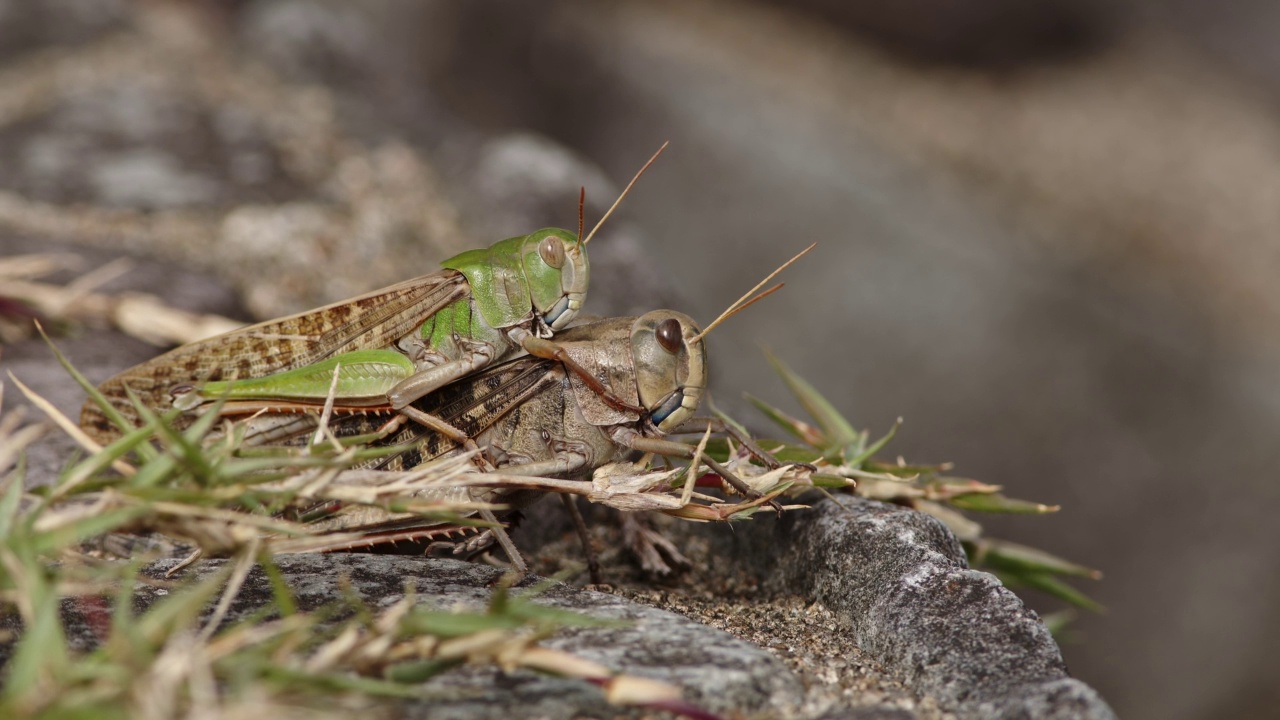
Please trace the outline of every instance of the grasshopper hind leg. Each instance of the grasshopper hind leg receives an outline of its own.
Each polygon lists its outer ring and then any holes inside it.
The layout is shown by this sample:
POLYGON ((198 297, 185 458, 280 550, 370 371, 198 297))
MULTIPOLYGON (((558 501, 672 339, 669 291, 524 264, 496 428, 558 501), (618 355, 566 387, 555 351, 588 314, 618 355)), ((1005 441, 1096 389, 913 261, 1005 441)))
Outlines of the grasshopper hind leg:
POLYGON ((483 457, 475 440, 462 430, 442 419, 434 415, 422 411, 410 405, 399 409, 399 413, 411 420, 448 438, 468 451, 476 452, 475 457, 479 466, 482 471, 488 471, 493 469, 483 457))
POLYGON ((508 513, 506 522, 500 521, 490 510, 480 510, 481 519, 495 524, 482 531, 455 541, 449 540, 436 540, 426 545, 422 552, 423 556, 435 558, 453 558, 473 560, 492 548, 495 544, 501 547, 517 573, 521 578, 529 573, 529 566, 507 532, 507 527, 514 527, 523 516, 518 512, 508 513))
MULTIPOLYGON (((491 363, 497 353, 493 345, 485 342, 472 341, 454 336, 455 345, 465 350, 461 357, 420 371, 400 382, 386 393, 392 407, 405 416, 421 425, 441 434, 471 452, 479 449, 473 438, 457 427, 441 418, 417 409, 410 404, 447 384, 486 367, 491 363)), ((488 469, 481 460, 477 463, 484 470, 488 469)))

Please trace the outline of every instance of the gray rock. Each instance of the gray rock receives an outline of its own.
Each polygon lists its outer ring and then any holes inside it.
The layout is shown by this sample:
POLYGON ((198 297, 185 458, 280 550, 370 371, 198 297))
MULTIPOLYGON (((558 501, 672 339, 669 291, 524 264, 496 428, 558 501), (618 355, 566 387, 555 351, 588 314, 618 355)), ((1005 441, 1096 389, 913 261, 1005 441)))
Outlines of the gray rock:
MULTIPOLYGON (((35 200, 59 203, 92 203, 106 207, 150 210, 222 208, 248 202, 282 201, 300 197, 305 188, 286 172, 263 121, 240 107, 212 106, 177 77, 149 76, 128 70, 50 89, 42 111, 0 127, 0 147, 13 161, 0 186, 35 200)), ((145 62, 121 49, 116 63, 145 62)))
POLYGON ((987 718, 1051 717, 1107 719, 1115 715, 1090 687, 1070 677, 1057 645, 1035 613, 990 574, 970 570, 957 540, 940 522, 924 513, 867 500, 849 499, 842 502, 822 501, 811 512, 789 513, 776 523, 772 537, 777 571, 766 581, 782 584, 832 608, 850 621, 853 641, 914 689, 936 698, 960 717, 987 718))
POLYGON ((26 0, 0 0, 0 61, 7 61, 43 47, 63 45, 68 46, 93 40, 105 33, 118 28, 128 20, 128 12, 122 0, 45 0, 41 2, 30 2, 26 0))
MULTIPOLYGON (((867 658, 882 672, 954 716, 965 718, 1076 718, 1108 720, 1116 715, 1090 686, 1071 677, 1057 644, 1037 615, 991 574, 971 570, 958 540, 940 521, 914 510, 860 498, 843 497, 840 504, 824 499, 808 510, 789 512, 779 519, 764 513, 737 525, 668 524, 664 529, 682 550, 695 555, 695 567, 686 583, 688 595, 702 591, 731 597, 739 593, 762 605, 789 597, 828 607, 841 623, 818 622, 797 630, 823 636, 829 652, 867 658)), ((535 507, 528 522, 554 528, 559 520, 547 517, 548 503, 535 507)), ((775 614, 785 625, 806 622, 779 606, 775 614)), ((844 708, 849 712, 878 711, 860 702, 844 708)), ((885 713, 907 708, 887 707, 885 713)), ((522 527, 527 539, 534 532, 522 527)))
MULTIPOLYGON (((756 717, 793 715, 804 694, 803 683, 776 656, 736 638, 674 614, 637 604, 608 594, 555 585, 537 598, 540 603, 626 623, 623 627, 568 628, 544 644, 602 664, 614 670, 665 681, 687 688, 687 699, 717 712, 756 717)), ((313 610, 333 600, 341 580, 376 609, 388 606, 402 599, 406 582, 413 582, 421 602, 442 608, 485 606, 502 572, 494 567, 458 561, 381 555, 339 554, 282 556, 276 560, 301 610, 313 610)), ((622 711, 605 703, 599 691, 586 683, 523 671, 505 673, 493 668, 479 667, 450 671, 426 683, 426 692, 438 692, 441 699, 406 703, 402 717, 492 718, 506 720, 517 707, 525 717, 569 717, 583 714, 614 715, 622 711)), ((260 569, 253 570, 223 624, 230 625, 272 602, 270 581, 260 569)), ((72 621, 71 628, 79 646, 96 642, 88 623, 72 621)), ((146 608, 162 596, 151 586, 139 585, 136 606, 146 608)), ((189 571, 203 578, 221 568, 225 561, 210 560, 189 571)), ((146 573, 159 576, 176 561, 166 560, 149 567, 146 573)), ((520 586, 532 585, 538 579, 529 577, 520 586)))

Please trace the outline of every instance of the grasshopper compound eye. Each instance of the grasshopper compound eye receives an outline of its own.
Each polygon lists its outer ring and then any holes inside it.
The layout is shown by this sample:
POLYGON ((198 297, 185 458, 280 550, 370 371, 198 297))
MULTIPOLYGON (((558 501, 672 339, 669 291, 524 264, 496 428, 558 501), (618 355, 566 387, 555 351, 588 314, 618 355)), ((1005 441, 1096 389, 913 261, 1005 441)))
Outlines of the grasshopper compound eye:
POLYGON ((669 318, 659 323, 655 331, 655 334, 659 344, 663 349, 672 354, 676 354, 681 348, 683 337, 682 329, 679 321, 674 318, 669 318))
POLYGON ((558 269, 563 267, 565 259, 565 252, 563 243, 559 238, 553 235, 549 235, 542 240, 539 245, 538 250, 539 255, 544 262, 551 267, 558 269))

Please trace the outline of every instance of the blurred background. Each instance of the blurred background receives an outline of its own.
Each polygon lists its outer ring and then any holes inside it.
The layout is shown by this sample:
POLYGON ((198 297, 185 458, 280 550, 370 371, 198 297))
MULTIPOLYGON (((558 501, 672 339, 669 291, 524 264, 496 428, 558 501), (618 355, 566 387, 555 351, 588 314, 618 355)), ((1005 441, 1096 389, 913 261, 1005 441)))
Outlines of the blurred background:
POLYGON ((473 1, 455 2, 0 0, 0 223, 9 237, 44 235, 163 257, 240 282, 248 309, 260 317, 305 308, 426 271, 419 236, 448 251, 548 224, 574 226, 578 185, 585 185, 593 218, 664 139, 672 142, 593 250, 595 313, 677 307, 706 322, 778 263, 815 239, 820 247, 785 275, 789 287, 710 336, 718 404, 749 418, 742 391, 784 404, 786 395, 758 348, 768 346, 873 435, 906 418, 892 449, 915 461, 955 461, 958 473, 1005 486, 1009 494, 1064 506, 1057 516, 985 522, 990 534, 1038 546, 1106 572, 1106 579, 1084 588, 1109 610, 1080 618, 1063 650, 1072 669, 1126 718, 1274 717, 1280 702, 1280 523, 1275 522, 1280 419, 1280 42, 1280 5, 1262 0, 793 0, 473 1), (258 254, 248 270, 228 272, 238 247, 258 254))

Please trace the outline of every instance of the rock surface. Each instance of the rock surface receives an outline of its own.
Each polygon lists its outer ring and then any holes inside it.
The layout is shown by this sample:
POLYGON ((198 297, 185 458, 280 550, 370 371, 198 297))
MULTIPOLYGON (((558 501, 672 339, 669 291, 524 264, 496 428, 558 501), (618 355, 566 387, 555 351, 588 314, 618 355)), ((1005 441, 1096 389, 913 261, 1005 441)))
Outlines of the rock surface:
POLYGON ((775 527, 773 551, 779 555, 776 577, 769 580, 822 603, 851 620, 852 642, 882 663, 910 687, 920 689, 959 716, 978 718, 1110 718, 1114 715, 1093 689, 1070 677, 1057 645, 1037 616, 991 574, 969 570, 959 543, 937 520, 922 513, 869 501, 851 500, 838 509, 832 501, 823 501, 810 513, 788 514, 775 527))
MULTIPOLYGON (((677 615, 624 600, 612 595, 557 585, 538 597, 541 603, 625 623, 624 627, 567 628, 544 645, 573 653, 616 670, 669 682, 687 688, 687 698, 709 709, 755 717, 793 715, 804 694, 803 682, 767 651, 677 615)), ((402 599, 406 582, 412 582, 422 601, 443 609, 460 606, 483 609, 503 571, 492 567, 460 561, 354 554, 281 556, 278 563, 302 610, 313 610, 333 600, 340 578, 349 581, 352 589, 378 610, 402 599)), ((510 718, 515 709, 532 717, 567 717, 584 714, 610 715, 619 711, 605 703, 599 691, 586 683, 521 671, 507 673, 481 666, 448 673, 427 683, 424 691, 439 697, 403 707, 404 717, 510 718)), ((226 622, 232 623, 271 602, 271 583, 259 569, 251 573, 226 622)), ((223 563, 214 560, 200 565, 199 576, 216 571, 223 563)), ((157 596, 143 592, 138 598, 143 605, 153 602, 157 596)), ((172 561, 154 565, 148 572, 161 573, 172 561)), ((537 581, 532 577, 520 585, 526 587, 537 581)))

